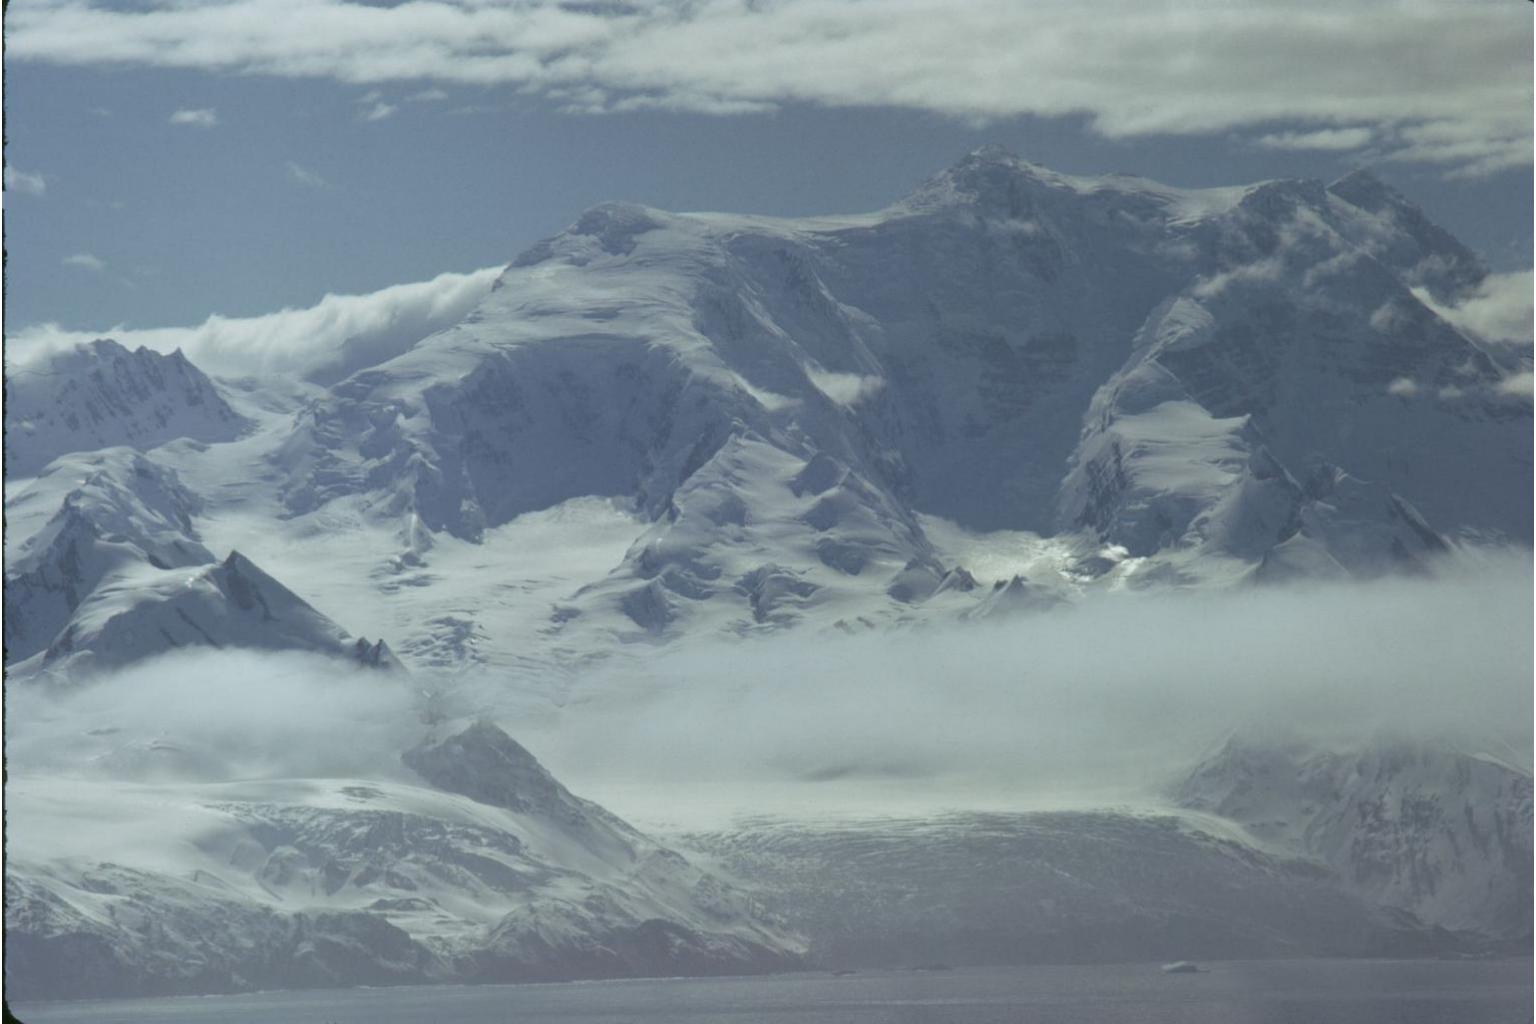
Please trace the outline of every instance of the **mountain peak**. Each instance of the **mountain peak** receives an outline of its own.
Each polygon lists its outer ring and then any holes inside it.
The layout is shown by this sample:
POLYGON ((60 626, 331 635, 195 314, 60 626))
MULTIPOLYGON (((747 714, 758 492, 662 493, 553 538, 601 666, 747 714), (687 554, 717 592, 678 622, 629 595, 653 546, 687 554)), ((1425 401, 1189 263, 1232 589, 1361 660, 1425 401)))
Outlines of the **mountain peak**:
POLYGON ((4 472, 10 477, 33 476, 59 455, 126 444, 144 452, 183 437, 206 443, 234 440, 248 428, 248 422, 229 405, 217 386, 179 351, 166 355, 141 346, 132 352, 113 339, 103 338, 43 356, 8 373, 4 472))
POLYGON ((1017 153, 1001 145, 990 143, 976 147, 969 152, 954 166, 958 167, 970 164, 1000 164, 1017 165, 1025 162, 1017 153))
POLYGON ((521 813, 550 812, 560 805, 572 803, 574 799, 531 753, 503 730, 488 720, 479 720, 458 733, 437 742, 426 742, 404 753, 401 758, 405 764, 437 788, 467 796, 477 801, 521 813))
POLYGON ((1371 171, 1364 168, 1358 168, 1339 178, 1328 186, 1329 191, 1362 208, 1375 209, 1387 202, 1407 204, 1407 200, 1396 190, 1371 171))

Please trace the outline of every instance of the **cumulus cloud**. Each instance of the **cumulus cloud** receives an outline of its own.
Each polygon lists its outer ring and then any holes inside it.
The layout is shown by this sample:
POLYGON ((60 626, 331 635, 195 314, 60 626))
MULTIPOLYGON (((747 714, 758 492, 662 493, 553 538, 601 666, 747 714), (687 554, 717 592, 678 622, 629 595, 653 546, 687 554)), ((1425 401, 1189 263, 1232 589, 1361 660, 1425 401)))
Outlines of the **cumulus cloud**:
POLYGON ((289 180, 297 184, 314 188, 324 188, 328 184, 325 178, 319 174, 292 161, 287 161, 286 166, 286 172, 289 180))
POLYGON ((360 366, 372 365, 407 349, 414 341, 460 321, 487 293, 502 268, 494 267, 467 273, 444 273, 428 281, 397 285, 364 295, 327 295, 315 306, 247 318, 212 317, 194 327, 68 331, 50 323, 24 328, 7 338, 7 361, 12 366, 23 365, 44 355, 108 336, 130 348, 141 346, 166 353, 179 348, 206 372, 233 377, 267 374, 293 375, 327 383, 360 366))
POLYGON ((5 167, 3 176, 4 190, 8 192, 40 196, 46 192, 46 179, 40 174, 24 172, 14 167, 5 167))
POLYGON ((169 124, 204 128, 211 128, 217 126, 220 122, 215 110, 208 108, 198 109, 178 109, 169 116, 169 124))
POLYGON ((95 272, 103 271, 106 266, 105 261, 90 253, 78 253, 66 257, 61 261, 63 265, 95 272))
POLYGON ((657 108, 737 115, 789 103, 904 107, 981 121, 1018 115, 1081 115, 1107 137, 1254 129, 1273 146, 1343 149, 1373 129, 1388 128, 1386 157, 1443 164, 1455 173, 1480 174, 1530 162, 1531 45, 1528 21, 1517 5, 1489 2, 1270 0, 1219 4, 1019 2, 1015 0, 892 0, 889 4, 840 0, 660 0, 651 4, 568 4, 553 0, 494 6, 474 0, 429 0, 386 6, 351 0, 227 0, 195 4, 158 0, 132 8, 58 0, 25 5, 7 13, 8 50, 12 58, 76 65, 140 65, 332 79, 355 84, 414 81, 512 86, 581 112, 657 108))

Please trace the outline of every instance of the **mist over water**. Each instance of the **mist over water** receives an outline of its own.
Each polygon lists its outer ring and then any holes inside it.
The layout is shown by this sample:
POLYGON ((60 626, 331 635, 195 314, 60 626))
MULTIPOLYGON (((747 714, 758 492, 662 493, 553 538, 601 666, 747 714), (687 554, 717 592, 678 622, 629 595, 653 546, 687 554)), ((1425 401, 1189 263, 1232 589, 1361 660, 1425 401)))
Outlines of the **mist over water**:
POLYGON ((194 781, 290 777, 412 778, 398 754, 428 735, 427 708, 446 718, 437 733, 476 716, 496 719, 575 791, 643 821, 705 825, 751 814, 902 813, 945 809, 1093 805, 1146 801, 1235 731, 1341 746, 1376 737, 1443 741, 1528 768, 1531 755, 1532 577, 1528 553, 1452 566, 1434 578, 1204 592, 1107 593, 1058 610, 1009 619, 852 636, 802 629, 738 644, 698 642, 622 655, 573 677, 563 707, 529 698, 544 682, 473 673, 452 677, 386 675, 301 655, 224 651, 177 653, 60 695, 12 687, 7 739, 11 770, 194 781))

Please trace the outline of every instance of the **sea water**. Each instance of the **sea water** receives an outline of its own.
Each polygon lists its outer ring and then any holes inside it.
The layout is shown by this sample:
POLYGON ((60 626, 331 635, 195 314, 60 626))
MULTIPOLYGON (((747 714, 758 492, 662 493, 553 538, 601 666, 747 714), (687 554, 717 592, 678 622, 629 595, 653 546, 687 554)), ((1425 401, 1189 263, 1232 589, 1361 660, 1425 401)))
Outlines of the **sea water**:
POLYGON ((1532 962, 1529 958, 1491 961, 1413 961, 1311 960, 1204 963, 1199 974, 1166 974, 1156 965, 1041 966, 790 974, 753 978, 663 979, 526 985, 409 987, 261 993, 232 996, 13 1004, 12 1011, 25 1024, 268 1024, 522 1024, 547 1021, 562 1024, 1067 1024, 1526 1024, 1532 1020, 1532 962))

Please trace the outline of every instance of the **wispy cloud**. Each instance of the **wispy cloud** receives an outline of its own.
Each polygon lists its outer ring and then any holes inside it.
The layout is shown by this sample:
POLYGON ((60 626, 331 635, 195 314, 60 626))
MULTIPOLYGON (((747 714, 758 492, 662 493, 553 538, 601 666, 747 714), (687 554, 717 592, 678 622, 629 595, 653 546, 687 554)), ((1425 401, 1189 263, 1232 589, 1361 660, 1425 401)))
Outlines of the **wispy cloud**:
POLYGON ((106 266, 105 261, 90 253, 80 253, 65 257, 61 262, 66 266, 97 272, 103 271, 106 266))
POLYGON ((322 188, 327 186, 328 182, 319 174, 292 161, 287 161, 286 170, 289 180, 297 184, 314 188, 322 188))
POLYGON ((144 65, 336 80, 356 84, 435 80, 443 84, 508 85, 583 113, 655 108, 735 115, 792 103, 910 108, 978 121, 1025 114, 1084 117, 1107 137, 1252 131, 1280 147, 1341 148, 1373 129, 1390 141, 1385 157, 1445 165, 1451 173, 1481 174, 1531 162, 1530 84, 1532 63, 1528 15, 1517 4, 1418 0, 1243 0, 1220 4, 1070 3, 1065 0, 894 0, 884 3, 837 0, 661 0, 647 4, 569 4, 554 0, 495 5, 473 0, 429 0, 386 6, 352 0, 227 0, 197 4, 154 0, 130 10, 76 0, 18 6, 7 13, 7 42, 11 58, 75 65, 144 65))
POLYGON ((1354 127, 1300 132, 1289 132, 1264 135, 1255 141, 1258 146, 1272 149, 1346 151, 1362 148, 1373 141, 1375 134, 1371 128, 1354 127))
MULTIPOLYGON (((6 360, 12 367, 102 337, 110 337, 131 348, 141 346, 167 353, 180 348, 198 365, 215 374, 239 376, 267 373, 330 380, 351 369, 374 364, 407 349, 413 342, 460 321, 488 292, 502 268, 496 266, 467 273, 446 273, 427 281, 396 285, 363 295, 327 295, 315 306, 246 318, 211 317, 194 327, 66 331, 50 323, 22 329, 6 338, 6 360)), ((64 262, 98 271, 103 265, 94 257, 82 254, 64 262)))
POLYGON ((14 167, 5 167, 3 177, 4 190, 8 192, 40 196, 46 192, 46 180, 41 174, 24 172, 14 167))
POLYGON ((375 101, 360 113, 360 118, 365 121, 377 121, 385 119, 397 112, 398 107, 381 101, 375 101))
POLYGON ((170 115, 169 120, 170 124, 204 128, 211 128, 216 126, 220 123, 216 111, 210 108, 178 109, 170 115))
POLYGON ((1530 370, 1514 373, 1499 383, 1499 390, 1502 394, 1527 398, 1531 398, 1536 390, 1536 380, 1530 370))
POLYGON ((443 89, 435 88, 430 88, 408 95, 406 99, 412 102, 440 102, 449 99, 449 93, 443 89))

